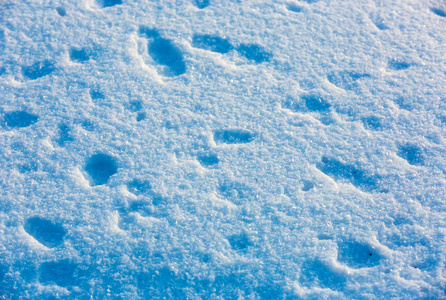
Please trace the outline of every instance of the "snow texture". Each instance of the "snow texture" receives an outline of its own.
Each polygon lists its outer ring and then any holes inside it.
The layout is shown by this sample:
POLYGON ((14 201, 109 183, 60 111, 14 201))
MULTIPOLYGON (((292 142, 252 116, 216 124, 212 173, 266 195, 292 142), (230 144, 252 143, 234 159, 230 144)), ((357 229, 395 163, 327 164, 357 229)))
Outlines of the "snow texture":
POLYGON ((188 0, 166 1, 136 0, 48 0, 36 1, 2 0, 0 8, 0 299, 446 299, 446 232, 446 2, 439 0, 188 0))

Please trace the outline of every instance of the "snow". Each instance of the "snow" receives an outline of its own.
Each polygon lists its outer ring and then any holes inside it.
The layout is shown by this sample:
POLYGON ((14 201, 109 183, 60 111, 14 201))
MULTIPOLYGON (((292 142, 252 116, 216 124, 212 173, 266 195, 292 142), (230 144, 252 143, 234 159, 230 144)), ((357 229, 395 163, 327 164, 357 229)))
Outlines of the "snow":
POLYGON ((31 1, 5 0, 0 6, 0 299, 446 299, 445 263, 446 235, 446 52, 446 2, 430 0, 289 0, 187 0, 167 1, 131 0, 31 1))

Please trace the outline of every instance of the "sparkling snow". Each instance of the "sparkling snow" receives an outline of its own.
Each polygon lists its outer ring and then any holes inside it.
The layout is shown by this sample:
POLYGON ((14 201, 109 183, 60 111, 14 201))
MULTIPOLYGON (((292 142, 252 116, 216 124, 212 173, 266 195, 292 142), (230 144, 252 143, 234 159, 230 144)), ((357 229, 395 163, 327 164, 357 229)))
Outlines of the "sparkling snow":
POLYGON ((179 0, 1 0, 0 11, 0 299, 446 299, 446 3, 442 0, 179 0))

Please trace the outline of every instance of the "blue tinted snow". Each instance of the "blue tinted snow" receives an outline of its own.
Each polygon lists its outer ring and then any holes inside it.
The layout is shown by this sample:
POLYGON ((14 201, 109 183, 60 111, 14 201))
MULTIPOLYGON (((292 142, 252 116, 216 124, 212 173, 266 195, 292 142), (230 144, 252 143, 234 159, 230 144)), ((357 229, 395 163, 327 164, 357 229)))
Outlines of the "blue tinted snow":
POLYGON ((428 299, 446 299, 443 276, 445 263, 446 113, 444 56, 446 7, 438 1, 377 1, 331 0, 242 1, 190 0, 164 1, 90 0, 86 1, 24 1, 3 1, 0 5, 0 235, 0 299, 428 299))

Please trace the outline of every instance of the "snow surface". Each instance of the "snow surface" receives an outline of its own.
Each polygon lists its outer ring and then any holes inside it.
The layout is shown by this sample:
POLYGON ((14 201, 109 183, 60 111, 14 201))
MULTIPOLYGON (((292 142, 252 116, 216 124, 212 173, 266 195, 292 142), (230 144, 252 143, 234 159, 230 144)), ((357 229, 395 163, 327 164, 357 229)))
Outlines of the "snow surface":
POLYGON ((158 0, 4 0, 0 1, 0 299, 446 299, 446 50, 446 3, 442 0, 158 0))

